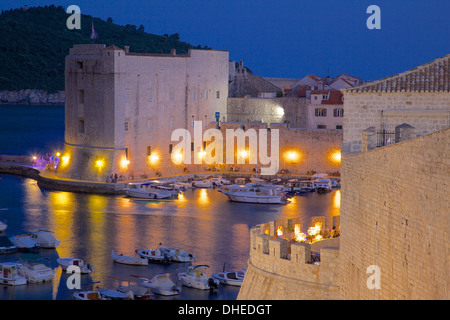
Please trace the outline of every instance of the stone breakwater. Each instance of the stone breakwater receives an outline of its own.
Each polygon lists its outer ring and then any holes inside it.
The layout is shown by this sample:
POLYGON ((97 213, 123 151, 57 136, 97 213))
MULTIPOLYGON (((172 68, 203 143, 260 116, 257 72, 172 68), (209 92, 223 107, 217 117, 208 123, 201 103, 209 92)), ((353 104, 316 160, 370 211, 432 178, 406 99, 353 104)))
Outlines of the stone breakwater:
POLYGON ((65 104, 65 91, 60 91, 53 93, 49 93, 45 91, 41 90, 27 89, 16 91, 0 91, 0 103, 5 104, 65 104))

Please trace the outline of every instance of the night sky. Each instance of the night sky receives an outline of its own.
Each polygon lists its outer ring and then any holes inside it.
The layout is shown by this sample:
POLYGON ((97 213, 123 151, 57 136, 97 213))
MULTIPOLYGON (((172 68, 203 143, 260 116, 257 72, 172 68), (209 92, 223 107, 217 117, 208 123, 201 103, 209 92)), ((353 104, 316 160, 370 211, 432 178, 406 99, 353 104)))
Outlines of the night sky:
POLYGON ((291 0, 146 0, 126 1, 112 0, 28 1, 0 0, 0 9, 8 9, 28 6, 60 5, 66 8, 72 4, 80 6, 81 13, 104 19, 112 17, 115 24, 123 25, 131 24, 144 26, 146 32, 159 35, 179 33, 183 42, 229 51, 231 60, 240 60, 256 74, 267 77, 300 78, 307 74, 336 76, 344 72, 368 80, 375 80, 405 71, 450 53, 450 0, 291 0), (369 30, 365 24, 370 15, 366 11, 371 4, 381 8, 381 30, 369 30))

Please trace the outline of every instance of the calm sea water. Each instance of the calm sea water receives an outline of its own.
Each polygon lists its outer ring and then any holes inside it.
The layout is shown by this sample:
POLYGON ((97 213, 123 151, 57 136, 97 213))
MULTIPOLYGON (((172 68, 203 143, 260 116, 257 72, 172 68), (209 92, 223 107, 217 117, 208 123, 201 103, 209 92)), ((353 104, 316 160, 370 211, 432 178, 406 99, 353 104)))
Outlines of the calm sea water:
MULTIPOLYGON (((167 202, 135 202, 123 196, 108 196, 45 190, 41 189, 34 180, 8 175, 0 175, 0 219, 9 225, 4 235, 10 236, 39 229, 51 230, 61 243, 57 249, 40 249, 39 255, 48 258, 43 262, 55 269, 55 280, 51 283, 11 287, 0 285, 0 300, 71 300, 74 290, 68 290, 66 283, 68 276, 56 263, 58 257, 81 257, 96 268, 92 274, 82 276, 82 289, 90 289, 94 286, 114 288, 129 281, 136 283, 135 275, 149 278, 160 273, 169 273, 173 275, 186 270, 187 264, 174 263, 169 265, 129 266, 113 263, 111 256, 111 250, 132 256, 137 248, 156 248, 159 243, 181 247, 196 256, 194 264, 208 264, 211 272, 246 268, 249 251, 249 231, 252 226, 274 220, 299 217, 307 224, 312 216, 325 216, 327 224, 331 226, 332 216, 339 215, 340 203, 340 190, 325 194, 312 193, 307 196, 297 196, 287 205, 263 205, 228 202, 227 197, 216 190, 202 189, 187 190, 178 200, 167 202)), ((15 150, 14 154, 25 154, 31 150, 45 150, 46 146, 54 146, 63 141, 63 107, 34 107, 30 109, 26 106, 0 106, 2 114, 7 114, 10 120, 0 119, 10 130, 1 129, 0 151, 15 150), (31 124, 39 121, 40 134, 38 139, 34 136, 39 129, 35 127, 28 133, 22 126, 26 123, 31 124), (20 138, 15 136, 16 128, 20 138), (11 145, 10 140, 17 142, 11 145)), ((222 286, 213 293, 183 287, 181 295, 173 297, 156 297, 160 299, 204 300, 209 299, 234 300, 238 295, 238 287, 222 286)), ((24 253, 0 255, 0 261, 24 261, 28 256, 24 253)))

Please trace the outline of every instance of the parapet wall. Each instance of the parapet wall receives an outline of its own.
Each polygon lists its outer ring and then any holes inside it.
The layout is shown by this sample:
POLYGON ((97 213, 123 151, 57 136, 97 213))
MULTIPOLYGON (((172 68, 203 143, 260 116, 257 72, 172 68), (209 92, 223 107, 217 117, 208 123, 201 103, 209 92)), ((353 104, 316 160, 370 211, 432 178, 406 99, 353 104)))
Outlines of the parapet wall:
POLYGON ((317 242, 311 245, 306 243, 292 242, 274 235, 275 226, 292 226, 292 220, 288 219, 269 223, 269 234, 267 234, 267 224, 259 225, 251 229, 250 240, 250 256, 246 275, 238 296, 238 300, 310 300, 339 299, 339 238, 333 238, 317 242), (312 251, 320 252, 320 263, 312 263, 312 251))

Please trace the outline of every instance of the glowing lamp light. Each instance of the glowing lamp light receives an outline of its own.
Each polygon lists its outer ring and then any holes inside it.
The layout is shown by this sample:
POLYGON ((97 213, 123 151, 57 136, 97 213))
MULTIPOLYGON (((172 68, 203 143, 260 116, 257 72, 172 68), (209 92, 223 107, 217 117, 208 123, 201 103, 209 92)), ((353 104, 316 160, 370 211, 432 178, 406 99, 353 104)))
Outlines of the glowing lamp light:
POLYGON ((341 161, 341 152, 339 151, 337 151, 335 152, 331 155, 332 162, 333 161, 337 163, 340 163, 341 161))
POLYGON ((32 157, 33 160, 37 160, 37 157, 35 156, 32 157))
POLYGON ((96 167, 100 170, 102 169, 104 165, 104 161, 102 160, 97 160, 95 163, 96 167))
POLYGON ((248 152, 245 150, 241 150, 239 153, 240 157, 245 158, 248 156, 248 152))
POLYGON ((158 162, 159 158, 159 156, 154 154, 153 154, 149 156, 148 155, 148 159, 151 164, 156 164, 158 162))
POLYGON ((293 162, 298 160, 299 156, 298 152, 292 151, 287 151, 285 155, 287 160, 293 162))
POLYGON ((120 166, 123 169, 127 169, 130 162, 126 157, 125 157, 121 159, 120 166))
POLYGON ((62 160, 61 163, 63 166, 67 165, 69 162, 70 157, 67 155, 64 156, 60 159, 62 160))
POLYGON ((176 164, 181 164, 183 159, 183 153, 180 151, 176 151, 178 152, 173 153, 171 157, 172 157, 172 161, 176 164))
POLYGON ((60 157, 61 153, 60 155, 60 152, 57 152, 56 155, 58 157, 60 157))

